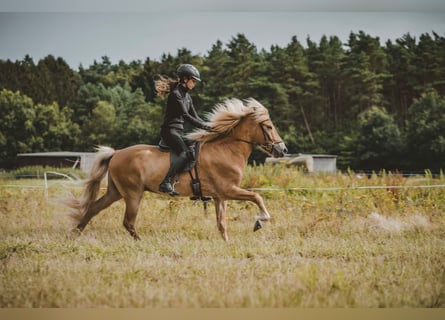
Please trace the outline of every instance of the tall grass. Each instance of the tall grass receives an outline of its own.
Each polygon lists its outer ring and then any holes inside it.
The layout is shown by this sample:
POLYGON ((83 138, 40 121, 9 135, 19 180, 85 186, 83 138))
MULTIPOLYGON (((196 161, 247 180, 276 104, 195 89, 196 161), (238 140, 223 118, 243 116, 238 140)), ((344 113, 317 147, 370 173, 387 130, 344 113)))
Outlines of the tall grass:
POLYGON ((412 185, 445 184, 444 176, 434 179, 428 175, 406 178, 390 173, 363 178, 351 172, 337 175, 310 175, 281 167, 258 167, 247 169, 243 186, 253 188, 277 188, 304 187, 309 189, 289 191, 281 190, 261 191, 273 219, 259 231, 252 233, 257 207, 247 202, 230 201, 228 207, 229 242, 222 241, 216 227, 213 204, 209 209, 210 215, 204 215, 201 203, 179 198, 168 198, 146 193, 141 206, 136 226, 142 238, 138 243, 132 239, 122 226, 124 203, 117 202, 94 218, 81 236, 75 239, 69 237, 69 227, 62 208, 52 201, 69 190, 80 194, 80 189, 70 185, 51 184, 47 200, 42 188, 26 188, 25 184, 40 186, 42 181, 22 180, 19 187, 7 180, 0 181, 0 269, 0 307, 406 307, 445 307, 445 188, 407 188, 412 185), (403 186, 383 189, 353 189, 354 186, 403 186))

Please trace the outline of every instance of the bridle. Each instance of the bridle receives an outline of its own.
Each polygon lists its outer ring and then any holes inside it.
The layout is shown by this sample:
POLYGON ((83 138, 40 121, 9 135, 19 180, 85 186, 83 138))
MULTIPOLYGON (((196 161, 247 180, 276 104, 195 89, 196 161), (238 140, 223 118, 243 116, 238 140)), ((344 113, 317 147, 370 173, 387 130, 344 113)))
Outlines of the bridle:
MULTIPOLYGON (((267 134, 263 125, 264 122, 272 120, 269 118, 258 123, 262 131, 264 139, 264 143, 259 143, 246 140, 239 138, 235 138, 236 141, 238 141, 255 146, 257 146, 265 153, 270 156, 272 156, 274 146, 283 142, 282 140, 277 141, 273 141, 269 139, 267 134)), ((229 138, 230 134, 223 133, 219 133, 219 135, 224 136, 229 138)))

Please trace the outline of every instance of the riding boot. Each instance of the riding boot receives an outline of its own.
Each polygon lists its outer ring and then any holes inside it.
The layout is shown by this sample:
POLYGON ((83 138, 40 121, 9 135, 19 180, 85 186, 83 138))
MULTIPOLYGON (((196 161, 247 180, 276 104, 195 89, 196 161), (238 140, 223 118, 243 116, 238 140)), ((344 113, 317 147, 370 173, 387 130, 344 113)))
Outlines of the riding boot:
POLYGON ((172 177, 168 176, 169 177, 165 177, 165 178, 161 184, 159 186, 159 191, 165 193, 167 193, 172 196, 176 196, 180 193, 175 190, 171 181, 172 179, 172 177))
POLYGON ((162 192, 167 193, 172 196, 176 196, 180 193, 176 191, 172 183, 172 180, 174 176, 177 172, 180 172, 180 169, 184 167, 184 166, 187 162, 187 157, 185 153, 182 153, 178 156, 177 156, 173 154, 171 156, 170 167, 164 179, 160 185, 159 186, 159 191, 162 192))

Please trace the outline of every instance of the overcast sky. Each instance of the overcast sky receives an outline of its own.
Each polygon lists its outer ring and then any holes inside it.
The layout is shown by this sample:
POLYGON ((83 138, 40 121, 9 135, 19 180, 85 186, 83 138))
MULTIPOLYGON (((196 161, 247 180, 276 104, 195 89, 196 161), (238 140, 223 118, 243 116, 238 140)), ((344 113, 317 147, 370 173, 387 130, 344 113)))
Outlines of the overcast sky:
POLYGON ((295 0, 278 0, 263 2, 258 0, 218 1, 212 5, 212 1, 196 0, 181 1, 165 0, 155 7, 147 5, 150 1, 128 0, 124 2, 115 0, 103 1, 76 0, 77 6, 68 2, 52 0, 3 0, 0 4, 0 59, 21 59, 28 53, 35 62, 49 54, 62 58, 76 70, 81 63, 85 67, 107 55, 113 62, 151 59, 159 60, 163 53, 176 54, 178 49, 185 47, 195 54, 205 55, 219 39, 226 45, 237 33, 242 33, 259 48, 269 50, 271 45, 286 46, 294 34, 304 46, 307 36, 318 43, 322 35, 336 35, 346 42, 350 32, 362 31, 380 38, 382 46, 387 39, 396 39, 407 33, 417 37, 423 33, 436 33, 445 37, 445 1, 423 0, 423 7, 418 6, 419 1, 409 0, 392 0, 393 7, 384 6, 383 1, 374 0, 371 5, 356 6, 361 1, 345 0, 338 1, 335 8, 329 0, 322 6, 323 0, 299 1, 305 5, 298 7, 295 0), (255 4, 255 12, 250 9, 249 4, 255 4))

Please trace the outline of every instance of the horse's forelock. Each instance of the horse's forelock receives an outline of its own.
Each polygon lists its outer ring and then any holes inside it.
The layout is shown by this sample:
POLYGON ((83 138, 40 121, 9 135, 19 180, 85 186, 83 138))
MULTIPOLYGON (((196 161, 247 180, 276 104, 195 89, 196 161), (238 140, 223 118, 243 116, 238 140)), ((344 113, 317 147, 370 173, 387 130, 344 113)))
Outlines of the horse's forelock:
POLYGON ((259 123, 269 119, 269 113, 268 111, 263 105, 253 98, 250 98, 246 100, 246 105, 253 110, 254 116, 257 122, 259 123))

